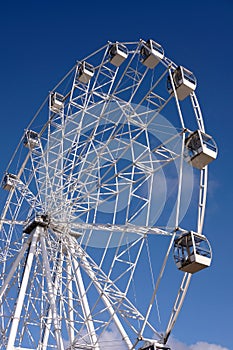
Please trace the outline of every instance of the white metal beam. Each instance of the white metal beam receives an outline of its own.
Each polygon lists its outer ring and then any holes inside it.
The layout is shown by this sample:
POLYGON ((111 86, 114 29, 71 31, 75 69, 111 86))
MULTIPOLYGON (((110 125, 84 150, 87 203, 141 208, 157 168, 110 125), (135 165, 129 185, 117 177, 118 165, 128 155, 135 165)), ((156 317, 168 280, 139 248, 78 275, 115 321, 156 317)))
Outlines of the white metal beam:
MULTIPOLYGON (((103 289, 101 285, 96 277, 96 275, 84 254, 82 254, 82 261, 86 268, 85 269, 86 273, 88 274, 90 278, 93 282, 99 294, 109 313, 117 328, 121 335, 123 340, 124 340, 126 345, 129 350, 132 349, 132 344, 127 333, 126 332, 119 319, 106 292, 103 289)), ((77 249, 77 244, 76 247, 77 249)))
POLYGON ((57 312, 56 307, 56 300, 53 285, 52 279, 50 271, 50 267, 48 257, 46 245, 45 238, 44 228, 41 228, 40 240, 41 244, 42 251, 43 263, 45 271, 46 278, 48 291, 48 296, 52 313, 52 318, 54 326, 54 331, 58 350, 65 350, 61 334, 61 326, 57 312))
MULTIPOLYGON (((12 322, 9 336, 6 350, 10 350, 14 349, 14 345, 17 334, 23 305, 27 288, 30 273, 32 266, 34 255, 36 248, 37 242, 39 235, 40 231, 40 227, 38 225, 32 233, 33 234, 31 243, 27 258, 21 285, 16 304, 15 312, 14 313, 12 322)), ((23 254, 19 254, 20 256, 23 254)))
POLYGON ((57 230, 61 230, 61 228, 72 227, 68 231, 70 235, 76 237, 81 236, 82 233, 77 231, 77 232, 72 230, 72 229, 83 230, 94 230, 101 231, 118 232, 122 232, 135 234, 142 235, 153 234, 157 235, 172 236, 172 232, 167 231, 164 229, 157 227, 138 226, 129 223, 129 224, 122 225, 112 224, 104 224, 86 223, 82 222, 78 223, 74 223, 68 224, 64 222, 52 222, 51 227, 52 229, 57 230))
MULTIPOLYGON (((78 286, 81 305, 83 312, 87 328, 91 343, 95 350, 100 350, 97 337, 95 330, 94 324, 92 318, 88 300, 84 285, 83 280, 80 269, 80 267, 76 259, 73 259, 73 261, 75 272, 77 284, 78 286)), ((72 248, 70 253, 74 254, 74 249, 72 248)))
MULTIPOLYGON (((46 350, 48 342, 52 324, 53 319, 52 316, 52 311, 51 304, 48 311, 47 320, 44 325, 44 332, 42 342, 42 350, 46 350)), ((59 260, 60 260, 58 265, 56 268, 54 284, 54 298, 56 298, 59 286, 59 281, 61 277, 62 271, 62 266, 64 258, 64 255, 62 255, 59 260)))
POLYGON ((68 331, 70 339, 71 344, 72 344, 75 338, 74 333, 74 314, 73 295, 73 280, 72 271, 71 260, 67 261, 67 272, 66 270, 67 276, 67 281, 68 299, 68 315, 69 319, 68 324, 68 331))

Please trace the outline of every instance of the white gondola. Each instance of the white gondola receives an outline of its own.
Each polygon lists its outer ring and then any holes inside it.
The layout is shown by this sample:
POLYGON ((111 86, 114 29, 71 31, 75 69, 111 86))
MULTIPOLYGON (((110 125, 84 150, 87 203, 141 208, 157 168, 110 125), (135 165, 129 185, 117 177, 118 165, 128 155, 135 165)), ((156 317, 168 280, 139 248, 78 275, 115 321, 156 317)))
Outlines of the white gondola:
POLYGON ((84 61, 85 62, 82 62, 78 69, 78 80, 83 83, 86 84, 88 83, 93 76, 94 74, 94 67, 90 64, 84 61))
POLYGON ((141 62, 147 67, 151 69, 152 69, 163 59, 164 55, 164 51, 161 45, 150 39, 146 41, 148 42, 143 42, 140 52, 141 58, 141 62))
MULTIPOLYGON (((197 83, 196 79, 192 72, 185 68, 181 66, 179 66, 172 74, 174 84, 178 99, 180 100, 184 100, 191 93, 196 90, 197 83)), ((173 88, 171 83, 170 76, 169 75, 167 84, 168 90, 170 94, 173 94, 173 88)))
POLYGON ((59 113, 64 107, 64 96, 56 92, 54 92, 50 94, 50 109, 52 112, 59 113))
POLYGON ((212 137, 204 133, 199 130, 196 130, 196 131, 190 134, 185 141, 186 148, 187 152, 187 161, 194 167, 200 169, 202 169, 211 162, 216 159, 217 155, 217 147, 215 142, 212 137))
POLYGON ((128 56, 128 52, 127 47, 119 43, 116 43, 112 45, 109 50, 110 63, 117 67, 119 67, 125 60, 128 56))
POLYGON ((37 132, 31 130, 27 130, 25 134, 24 140, 23 143, 24 141, 24 146, 30 149, 32 149, 39 145, 39 137, 37 132))
POLYGON ((178 269, 192 274, 210 266, 212 258, 212 254, 209 242, 205 236, 196 233, 191 231, 182 235, 175 240, 174 245, 174 257, 176 265, 178 269))
POLYGON ((4 177, 2 183, 2 188, 5 190, 9 191, 13 188, 14 188, 16 183, 18 179, 18 177, 17 176, 13 174, 7 173, 4 177))

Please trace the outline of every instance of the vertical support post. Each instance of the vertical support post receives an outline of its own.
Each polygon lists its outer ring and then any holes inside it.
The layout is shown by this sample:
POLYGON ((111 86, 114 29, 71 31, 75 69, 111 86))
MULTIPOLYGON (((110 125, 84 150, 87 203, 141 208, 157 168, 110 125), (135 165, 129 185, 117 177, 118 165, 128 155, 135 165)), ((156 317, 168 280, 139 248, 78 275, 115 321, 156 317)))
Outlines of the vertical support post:
POLYGON ((87 326, 88 334, 90 338, 92 346, 97 350, 101 350, 98 344, 98 340, 96 334, 94 326, 88 301, 83 280, 78 262, 77 262, 75 258, 73 261, 74 265, 75 273, 80 295, 80 300, 83 312, 87 326))
POLYGON ((75 338, 74 333, 74 322, 73 295, 73 287, 72 276, 71 261, 67 259, 67 275, 68 283, 67 281, 68 297, 68 308, 69 324, 68 331, 71 344, 72 344, 75 338))
MULTIPOLYGON (((109 313, 123 339, 128 349, 133 349, 133 346, 129 338, 129 337, 121 323, 108 297, 106 292, 103 289, 97 279, 95 273, 91 267, 86 256, 83 251, 81 251, 80 252, 81 248, 77 243, 75 249, 75 250, 79 250, 79 252, 82 257, 82 265, 84 268, 89 277, 93 282, 103 302, 106 306, 109 313)), ((72 239, 71 241, 71 245, 73 243, 72 239)), ((75 258, 73 258, 74 260, 75 262, 75 258)))
POLYGON ((28 285, 29 277, 32 266, 35 251, 40 231, 40 227, 38 226, 37 226, 32 234, 33 234, 31 243, 27 258, 22 281, 16 305, 15 311, 12 322, 6 350, 10 350, 14 349, 14 346, 17 333, 20 320, 20 318, 25 297, 26 290, 28 285))
MULTIPOLYGON (((50 306, 47 312, 47 320, 44 326, 44 330, 42 342, 42 350, 46 350, 48 342, 52 324, 52 311, 51 306, 50 306)), ((55 275, 54 286, 54 297, 56 298, 59 286, 59 279, 61 275, 62 271, 63 255, 62 255, 59 260, 59 264, 56 269, 55 275)))
POLYGON ((14 261, 8 274, 0 290, 0 305, 2 297, 6 290, 9 284, 9 283, 13 276, 20 262, 23 257, 25 252, 29 246, 32 238, 32 236, 31 234, 28 238, 28 239, 23 245, 18 255, 14 261))
POLYGON ((46 350, 47 349, 47 345, 49 337, 49 335, 52 323, 52 312, 50 307, 48 311, 48 312, 46 316, 47 316, 47 321, 45 326, 43 327, 45 327, 43 335, 42 345, 41 346, 42 350, 46 350))
POLYGON ((41 228, 40 240, 41 244, 42 254, 46 278, 48 291, 48 296, 50 304, 50 306, 52 314, 52 321, 53 319, 55 337, 57 345, 57 349, 60 350, 64 350, 64 346, 63 341, 61 335, 61 327, 58 316, 56 308, 55 296, 54 293, 52 280, 48 258, 45 240, 45 232, 44 228, 41 228))

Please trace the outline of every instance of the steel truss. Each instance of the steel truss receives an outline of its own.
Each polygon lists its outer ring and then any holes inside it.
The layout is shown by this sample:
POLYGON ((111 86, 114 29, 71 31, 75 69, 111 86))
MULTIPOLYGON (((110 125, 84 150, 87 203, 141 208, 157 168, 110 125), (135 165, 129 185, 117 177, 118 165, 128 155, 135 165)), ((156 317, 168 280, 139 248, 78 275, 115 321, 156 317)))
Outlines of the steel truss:
MULTIPOLYGON (((38 142, 32 147, 22 147, 22 139, 6 171, 16 175, 13 185, 5 199, 0 220, 0 257, 1 261, 0 280, 0 337, 1 349, 11 350, 90 349, 101 350, 116 346, 133 350, 142 346, 143 339, 155 339, 162 344, 166 343, 178 317, 190 282, 191 274, 173 271, 181 277, 170 298, 163 325, 161 317, 165 303, 159 306, 159 291, 165 292, 162 286, 166 269, 170 269, 170 259, 174 240, 182 218, 181 208, 185 172, 184 149, 185 136, 195 121, 199 130, 204 131, 202 114, 195 94, 191 93, 191 114, 186 115, 186 101, 181 103, 178 99, 173 83, 173 96, 166 91, 166 80, 169 75, 172 81, 172 71, 178 66, 165 56, 153 71, 140 62, 140 50, 144 42, 140 41, 136 43, 123 43, 128 49, 128 58, 120 68, 109 63, 110 42, 83 60, 93 65, 95 70, 93 78, 86 84, 79 81, 80 60, 53 90, 63 94, 63 107, 56 112, 50 107, 47 121, 41 129, 40 118, 47 114, 48 106, 44 103, 27 129, 38 132, 38 142), (168 194, 164 203, 153 189, 167 179, 166 188, 168 194), (118 334, 109 345, 108 338, 114 331, 118 334), (145 281, 139 266, 144 262, 145 281), (30 233, 24 228, 32 222, 30 233), (36 220, 36 215, 43 219, 39 224, 36 220), (142 295, 142 288, 146 288, 145 299, 142 295), (166 122, 161 116, 161 112, 167 117, 166 122), (44 215, 47 221, 43 222, 44 215)), ((189 207, 190 212, 197 208, 197 232, 201 233, 204 219, 207 189, 207 167, 198 172, 200 179, 199 199, 189 207)), ((171 274, 165 281, 166 290, 171 282, 171 274)))

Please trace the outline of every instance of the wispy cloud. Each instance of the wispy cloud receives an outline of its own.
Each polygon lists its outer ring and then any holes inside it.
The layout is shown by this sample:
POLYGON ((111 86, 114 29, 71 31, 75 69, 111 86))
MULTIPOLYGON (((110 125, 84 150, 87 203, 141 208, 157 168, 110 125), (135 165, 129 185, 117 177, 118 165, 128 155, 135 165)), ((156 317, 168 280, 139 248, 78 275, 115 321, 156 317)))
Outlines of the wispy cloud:
POLYGON ((190 346, 190 350, 204 350, 202 349, 209 350, 229 350, 228 348, 224 347, 220 346, 222 345, 211 344, 204 342, 199 342, 195 344, 190 346))
MULTIPOLYGON (((112 323, 109 328, 102 334, 99 340, 99 343, 101 350, 116 350, 120 349, 123 350, 127 350, 128 348, 119 333, 116 326, 112 323)), ((172 349, 170 350, 230 350, 229 348, 219 345, 216 344, 199 341, 194 344, 190 345, 188 345, 178 340, 173 337, 170 337, 167 345, 172 349)), ((67 349, 71 349, 68 346, 68 342, 64 341, 64 344, 67 349)))
POLYGON ((220 345, 214 344, 209 343, 200 341, 195 344, 191 345, 187 345, 181 342, 174 338, 171 338, 169 342, 169 347, 170 345, 171 349, 180 350, 231 350, 227 348, 220 345))
POLYGON ((126 350, 127 348, 125 344, 122 340, 117 329, 115 325, 112 324, 109 329, 104 332, 100 339, 101 350, 118 349, 126 350))
MULTIPOLYGON (((199 341, 197 343, 190 345, 188 345, 178 340, 173 337, 171 337, 168 344, 171 348, 171 350, 231 350, 228 348, 224 347, 220 345, 210 343, 199 341)), ((110 329, 101 337, 100 341, 101 345, 101 349, 106 350, 113 349, 111 350, 118 349, 126 350, 127 348, 123 341, 119 338, 121 338, 119 334, 119 333, 114 325, 111 325, 110 329)))

